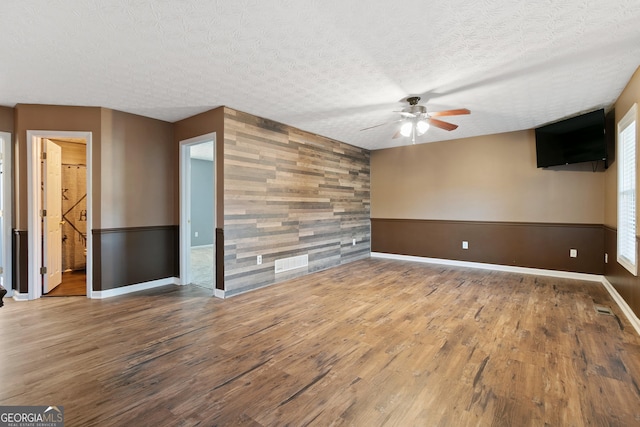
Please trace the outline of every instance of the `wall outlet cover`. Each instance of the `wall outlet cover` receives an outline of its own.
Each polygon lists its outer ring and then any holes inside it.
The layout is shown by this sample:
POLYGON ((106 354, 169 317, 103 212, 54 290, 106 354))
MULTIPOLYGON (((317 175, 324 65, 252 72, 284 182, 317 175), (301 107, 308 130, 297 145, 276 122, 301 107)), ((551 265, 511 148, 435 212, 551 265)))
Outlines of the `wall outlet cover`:
POLYGON ((469 245, 468 246, 468 241, 462 241, 462 249, 468 249, 469 245))
POLYGON ((577 257, 577 249, 570 249, 570 257, 575 258, 577 257))

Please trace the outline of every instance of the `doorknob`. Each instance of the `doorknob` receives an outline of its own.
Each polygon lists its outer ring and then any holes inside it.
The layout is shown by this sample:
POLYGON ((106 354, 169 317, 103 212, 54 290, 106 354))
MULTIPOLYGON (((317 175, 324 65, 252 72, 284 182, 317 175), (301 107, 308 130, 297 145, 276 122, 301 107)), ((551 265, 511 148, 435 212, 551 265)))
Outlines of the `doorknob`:
POLYGON ((60 225, 64 225, 66 222, 67 221, 64 220, 60 221, 60 225))

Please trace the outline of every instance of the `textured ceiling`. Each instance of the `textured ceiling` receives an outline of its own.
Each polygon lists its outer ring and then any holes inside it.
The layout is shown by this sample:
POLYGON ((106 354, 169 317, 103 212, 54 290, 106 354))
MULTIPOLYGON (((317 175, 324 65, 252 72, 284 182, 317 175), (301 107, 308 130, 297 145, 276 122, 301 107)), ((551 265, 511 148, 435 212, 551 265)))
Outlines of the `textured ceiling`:
POLYGON ((407 95, 421 95, 430 111, 467 107, 472 115, 446 118, 460 127, 452 132, 431 128, 417 143, 527 129, 581 112, 612 105, 640 63, 640 0, 552 1, 525 2, 508 0, 448 1, 407 0, 403 2, 336 0, 223 1, 153 0, 119 1, 89 0, 3 0, 0 9, 0 105, 13 106, 20 103, 102 106, 172 122, 223 105, 369 149, 378 149, 411 143, 409 139, 390 139, 397 129, 392 124, 361 132, 366 127, 396 119, 407 95))

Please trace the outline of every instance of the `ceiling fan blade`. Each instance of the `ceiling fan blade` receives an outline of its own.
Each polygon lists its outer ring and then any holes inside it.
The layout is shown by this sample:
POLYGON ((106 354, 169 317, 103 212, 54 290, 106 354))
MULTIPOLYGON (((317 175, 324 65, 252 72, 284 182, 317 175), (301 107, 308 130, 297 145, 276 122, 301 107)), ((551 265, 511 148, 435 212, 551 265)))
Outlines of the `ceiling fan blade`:
POLYGON ((401 135, 400 130, 399 130, 393 135, 392 139, 396 139, 400 137, 401 135))
POLYGON ((453 109, 455 110, 450 110, 435 112, 431 112, 430 111, 429 116, 433 117, 444 116, 463 115, 470 114, 470 110, 466 109, 453 109))
POLYGON ((439 120, 431 118, 427 120, 430 124, 430 125, 449 131, 455 130, 458 126, 458 125, 453 124, 439 120))
POLYGON ((405 119, 398 119, 400 120, 391 121, 393 122, 388 122, 361 129, 359 130, 362 131, 367 130, 382 126, 390 124, 399 122, 405 119))

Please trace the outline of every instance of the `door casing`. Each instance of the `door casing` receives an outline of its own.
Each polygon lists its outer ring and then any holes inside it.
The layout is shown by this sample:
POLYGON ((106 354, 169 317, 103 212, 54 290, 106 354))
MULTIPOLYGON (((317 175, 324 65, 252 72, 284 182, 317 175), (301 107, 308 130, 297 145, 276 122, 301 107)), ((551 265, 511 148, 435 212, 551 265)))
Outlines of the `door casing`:
POLYGON ((42 180, 42 173, 40 165, 40 154, 42 150, 42 138, 84 138, 86 142, 87 184, 87 237, 86 292, 87 298, 92 298, 93 290, 92 277, 93 267, 92 256, 93 252, 92 241, 93 220, 92 209, 92 132, 72 131, 27 130, 27 184, 28 246, 28 293, 27 298, 31 300, 40 298, 42 294, 42 278, 40 273, 42 265, 41 240, 42 234, 42 227, 40 213, 42 209, 42 204, 40 190, 40 184, 42 180))
POLYGON ((2 245, 2 260, 0 260, 2 284, 8 292, 6 297, 13 297, 12 280, 12 236, 11 232, 12 222, 12 188, 13 184, 12 165, 12 142, 11 134, 6 132, 0 132, 0 140, 2 157, 2 172, 3 176, 2 183, 2 198, 0 208, 2 211, 2 227, 0 230, 2 237, 0 241, 2 245))
MULTIPOLYGON (((190 216, 191 218, 190 197, 191 185, 190 146, 196 145, 202 143, 213 141, 213 153, 214 151, 213 166, 214 183, 213 187, 214 195, 213 221, 215 231, 216 220, 216 160, 215 156, 216 150, 216 133, 214 132, 180 141, 180 159, 179 166, 180 190, 180 285, 186 285, 190 283, 190 251, 191 245, 190 241, 191 231, 190 216)), ((215 285, 215 264, 214 267, 214 296, 221 296, 215 285)), ((216 247, 214 232, 214 252, 216 247)))

